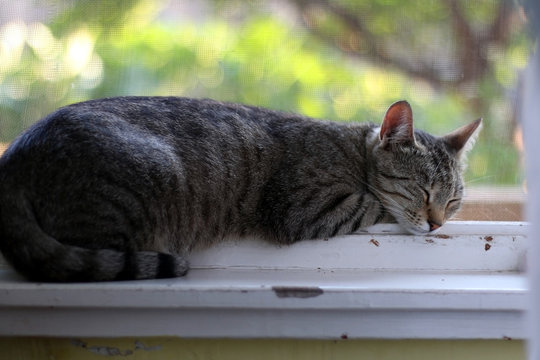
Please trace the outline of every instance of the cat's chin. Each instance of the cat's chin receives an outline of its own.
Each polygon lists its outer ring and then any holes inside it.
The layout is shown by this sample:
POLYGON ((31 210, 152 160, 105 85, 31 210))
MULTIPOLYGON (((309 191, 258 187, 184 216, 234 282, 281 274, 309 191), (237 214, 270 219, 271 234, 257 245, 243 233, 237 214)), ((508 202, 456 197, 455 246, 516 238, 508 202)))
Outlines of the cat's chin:
POLYGON ((431 231, 429 230, 429 226, 426 222, 426 228, 420 227, 415 225, 407 224, 400 224, 400 225, 404 230, 413 235, 429 235, 436 234, 439 230, 440 228, 431 231))
POLYGON ((410 228, 405 228, 405 229, 409 234, 414 235, 427 235, 431 232, 416 228, 412 228, 408 227, 410 228))

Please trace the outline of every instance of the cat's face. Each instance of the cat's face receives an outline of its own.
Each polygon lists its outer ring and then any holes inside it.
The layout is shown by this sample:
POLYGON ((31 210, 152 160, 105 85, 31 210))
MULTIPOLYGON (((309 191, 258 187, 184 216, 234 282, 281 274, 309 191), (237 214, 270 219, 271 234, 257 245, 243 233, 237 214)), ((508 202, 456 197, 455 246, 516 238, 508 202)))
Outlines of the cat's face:
POLYGON ((376 170, 374 178, 378 194, 385 207, 408 232, 416 234, 424 234, 436 230, 455 214, 460 207, 463 193, 463 183, 461 175, 462 166, 457 158, 446 150, 442 139, 438 139, 424 133, 416 133, 417 143, 392 149, 386 149, 380 148, 376 150, 377 156, 376 170), (425 144, 419 138, 425 138, 429 143, 425 144))
POLYGON ((378 143, 374 148, 375 169, 372 181, 379 198, 385 207, 405 230, 414 234, 426 234, 437 230, 459 210, 463 194, 462 174, 464 167, 464 153, 473 141, 472 135, 476 133, 480 124, 479 120, 461 128, 444 137, 436 137, 421 131, 412 129, 412 113, 407 102, 400 102, 393 105, 388 111, 380 131, 378 143))

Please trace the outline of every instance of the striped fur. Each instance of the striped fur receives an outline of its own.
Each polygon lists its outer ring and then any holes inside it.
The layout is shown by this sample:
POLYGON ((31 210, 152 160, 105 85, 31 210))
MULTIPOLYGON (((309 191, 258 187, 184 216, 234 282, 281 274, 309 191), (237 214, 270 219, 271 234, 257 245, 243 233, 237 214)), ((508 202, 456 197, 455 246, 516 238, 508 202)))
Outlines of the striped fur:
POLYGON ((38 122, 15 140, 0 160, 0 250, 13 267, 29 279, 37 281, 101 281, 158 278, 182 276, 188 271, 187 255, 195 248, 208 246, 228 236, 258 236, 273 242, 286 244, 305 239, 330 237, 355 231, 382 221, 396 221, 410 232, 423 234, 435 230, 458 210, 462 194, 463 149, 470 147, 479 125, 477 121, 444 137, 435 137, 418 130, 412 131, 412 112, 406 101, 398 102, 390 107, 380 128, 373 124, 342 124, 314 120, 297 115, 242 105, 175 97, 127 97, 95 100, 64 107, 38 122))

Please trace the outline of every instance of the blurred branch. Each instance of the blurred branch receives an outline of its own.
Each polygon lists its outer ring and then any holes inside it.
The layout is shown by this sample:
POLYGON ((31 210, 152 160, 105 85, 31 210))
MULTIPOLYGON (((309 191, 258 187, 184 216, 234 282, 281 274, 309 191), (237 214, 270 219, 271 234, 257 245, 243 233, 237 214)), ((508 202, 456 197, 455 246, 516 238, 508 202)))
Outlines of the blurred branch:
POLYGON ((457 44, 459 53, 456 58, 458 64, 462 75, 461 79, 457 80, 458 84, 462 82, 468 82, 480 78, 483 73, 487 68, 487 60, 485 56, 485 48, 482 39, 475 35, 470 25, 465 18, 458 0, 444 0, 452 15, 452 23, 455 35, 458 39, 457 44))
POLYGON ((486 40, 505 44, 508 42, 509 36, 508 37, 512 14, 512 2, 508 0, 502 0, 499 5, 496 17, 492 25, 486 40))
POLYGON ((351 56, 361 58, 395 67, 411 76, 422 78, 437 86, 441 86, 443 82, 433 68, 423 64, 412 65, 401 58, 391 56, 379 42, 376 35, 369 31, 361 19, 353 14, 347 9, 331 1, 325 0, 292 0, 302 15, 304 23, 310 30, 315 35, 326 43, 351 56), (365 44, 365 48, 361 52, 348 46, 334 37, 325 32, 316 25, 316 20, 313 19, 310 13, 315 6, 333 15, 341 21, 347 26, 349 34, 356 34, 360 35, 365 44))
POLYGON ((445 0, 452 16, 452 22, 455 35, 458 39, 457 43, 460 49, 457 59, 460 63, 461 72, 463 75, 461 82, 475 81, 481 78, 486 72, 490 70, 490 65, 487 56, 487 50, 489 45, 495 43, 502 48, 507 44, 512 10, 512 6, 511 2, 507 0, 503 0, 499 2, 494 19, 491 25, 485 33, 475 34, 471 26, 465 17, 459 0, 445 0))
MULTIPOLYGON (((475 32, 465 15, 461 6, 462 2, 458 0, 444 0, 444 4, 448 9, 454 35, 458 40, 454 42, 459 49, 453 57, 448 60, 448 65, 454 67, 455 73, 460 75, 453 78, 445 77, 435 66, 431 58, 417 59, 412 63, 401 56, 390 53, 384 39, 370 31, 360 16, 336 1, 328 0, 291 0, 301 14, 305 25, 310 32, 329 45, 335 47, 350 56, 364 59, 377 63, 395 67, 410 76, 424 79, 436 87, 445 86, 458 86, 464 83, 477 81, 490 71, 490 64, 487 57, 487 50, 490 44, 495 43, 504 46, 508 39, 508 33, 512 12, 512 3, 508 0, 503 0, 499 2, 493 21, 487 29, 480 32, 475 32), (342 33, 336 36, 331 34, 321 27, 316 17, 321 11, 337 19, 347 29, 342 33), (347 43, 346 37, 352 35, 362 39, 362 49, 354 48, 347 43)), ((407 42, 400 45, 406 47, 407 42)))

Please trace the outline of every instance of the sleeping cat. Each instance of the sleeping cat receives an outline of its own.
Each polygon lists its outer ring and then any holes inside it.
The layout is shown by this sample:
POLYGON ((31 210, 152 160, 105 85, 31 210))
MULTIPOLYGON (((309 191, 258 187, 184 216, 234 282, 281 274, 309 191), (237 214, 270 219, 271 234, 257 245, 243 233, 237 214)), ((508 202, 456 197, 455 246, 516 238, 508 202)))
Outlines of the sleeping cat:
POLYGON ((381 126, 370 124, 346 124, 318 121, 301 116, 243 105, 176 97, 121 97, 89 101, 62 108, 36 123, 14 141, 0 160, 0 250, 11 265, 30 280, 63 282, 161 278, 183 276, 188 270, 187 256, 192 249, 209 245, 226 237, 251 235, 284 245, 304 239, 323 238, 350 233, 380 222, 397 222, 411 234, 427 234, 436 230, 459 209, 463 191, 464 153, 471 147, 480 125, 480 119, 443 137, 435 137, 413 128, 412 109, 406 101, 395 102, 387 111, 381 126))

